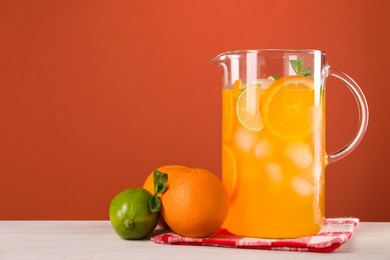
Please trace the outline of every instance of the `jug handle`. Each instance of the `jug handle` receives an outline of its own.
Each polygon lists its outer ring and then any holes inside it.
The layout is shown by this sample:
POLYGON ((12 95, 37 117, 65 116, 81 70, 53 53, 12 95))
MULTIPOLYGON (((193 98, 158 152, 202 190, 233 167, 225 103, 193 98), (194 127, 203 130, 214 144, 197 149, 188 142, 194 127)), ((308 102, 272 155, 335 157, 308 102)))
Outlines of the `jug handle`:
POLYGON ((332 76, 342 81, 347 86, 354 96, 358 106, 359 115, 357 132, 353 138, 348 144, 338 151, 332 153, 327 156, 328 163, 332 163, 337 161, 345 157, 353 151, 361 141, 366 131, 368 124, 369 113, 368 106, 366 99, 362 91, 358 85, 353 79, 343 72, 339 70, 328 65, 327 64, 324 68, 326 76, 332 76))

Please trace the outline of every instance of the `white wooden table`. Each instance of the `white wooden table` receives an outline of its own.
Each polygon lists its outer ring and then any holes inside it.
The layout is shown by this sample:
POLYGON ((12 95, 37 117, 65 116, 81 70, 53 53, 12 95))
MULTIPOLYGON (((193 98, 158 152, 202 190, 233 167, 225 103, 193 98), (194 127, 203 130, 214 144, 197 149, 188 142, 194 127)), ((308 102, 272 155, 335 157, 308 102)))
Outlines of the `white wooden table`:
POLYGON ((119 259, 133 260, 144 259, 222 259, 226 260, 233 259, 306 259, 343 259, 390 259, 390 223, 360 223, 352 238, 338 249, 330 253, 291 252, 225 248, 215 247, 185 246, 159 245, 148 240, 136 241, 121 240, 114 232, 109 221, 0 221, 0 260, 29 259, 119 259))

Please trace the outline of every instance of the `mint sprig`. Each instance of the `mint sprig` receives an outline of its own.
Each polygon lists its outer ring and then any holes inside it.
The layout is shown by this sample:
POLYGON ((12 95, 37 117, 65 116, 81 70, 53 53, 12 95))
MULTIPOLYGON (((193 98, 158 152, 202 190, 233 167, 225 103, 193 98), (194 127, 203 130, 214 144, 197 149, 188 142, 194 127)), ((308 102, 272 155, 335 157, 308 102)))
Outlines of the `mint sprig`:
POLYGON ((167 188, 168 176, 167 174, 159 171, 160 170, 155 170, 153 173, 154 194, 149 200, 149 207, 151 212, 156 212, 160 211, 161 203, 161 199, 156 195, 160 194, 163 194, 167 188))
MULTIPOLYGON (((306 67, 304 66, 304 62, 302 58, 299 58, 295 60, 290 60, 290 64, 296 74, 296 75, 301 76, 307 77, 311 79, 313 79, 313 74, 311 73, 313 69, 312 68, 308 66, 306 67)), ((276 75, 272 75, 271 77, 275 80, 277 80, 281 78, 280 76, 276 75)))
POLYGON ((312 70, 312 68, 307 66, 308 67, 304 67, 304 63, 302 58, 298 58, 298 59, 290 61, 290 64, 297 76, 303 76, 311 78, 313 77, 312 70))

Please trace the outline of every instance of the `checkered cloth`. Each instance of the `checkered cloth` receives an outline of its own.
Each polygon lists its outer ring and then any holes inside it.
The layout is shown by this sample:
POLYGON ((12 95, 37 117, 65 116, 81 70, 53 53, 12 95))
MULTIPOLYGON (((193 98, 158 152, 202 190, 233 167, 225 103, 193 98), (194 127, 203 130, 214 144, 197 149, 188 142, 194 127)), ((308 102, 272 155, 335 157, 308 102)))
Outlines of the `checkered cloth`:
POLYGON ((223 229, 206 238, 193 238, 183 237, 171 232, 160 234, 151 238, 153 242, 162 244, 179 245, 215 246, 252 249, 278 250, 287 251, 325 252, 333 251, 339 247, 349 239, 350 239, 359 222, 359 219, 353 218, 330 218, 325 220, 323 227, 317 235, 292 239, 267 239, 243 237, 234 235, 223 229))

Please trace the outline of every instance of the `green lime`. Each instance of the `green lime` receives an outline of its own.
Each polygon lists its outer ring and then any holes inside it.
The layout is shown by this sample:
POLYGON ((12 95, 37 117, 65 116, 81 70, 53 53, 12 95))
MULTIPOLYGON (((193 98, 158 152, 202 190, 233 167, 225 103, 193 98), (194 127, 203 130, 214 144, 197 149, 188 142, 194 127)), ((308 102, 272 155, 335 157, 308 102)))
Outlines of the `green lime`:
POLYGON ((275 81, 271 76, 266 79, 259 79, 253 84, 247 87, 242 89, 237 99, 236 104, 236 112, 237 118, 241 125, 245 128, 251 131, 259 131, 263 129, 264 125, 260 107, 261 106, 260 101, 261 97, 264 93, 275 81))
POLYGON ((237 118, 241 125, 247 129, 251 131, 259 131, 263 129, 264 125, 260 109, 260 98, 262 94, 263 94, 265 90, 258 86, 251 86, 244 89, 239 95, 236 104, 236 110, 237 118))
POLYGON ((111 202, 109 211, 111 223, 116 233, 121 237, 125 239, 142 239, 150 235, 157 225, 159 218, 159 212, 151 212, 149 206, 149 199, 153 196, 150 192, 142 188, 132 188, 123 191, 114 197, 111 202))

